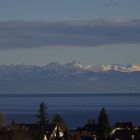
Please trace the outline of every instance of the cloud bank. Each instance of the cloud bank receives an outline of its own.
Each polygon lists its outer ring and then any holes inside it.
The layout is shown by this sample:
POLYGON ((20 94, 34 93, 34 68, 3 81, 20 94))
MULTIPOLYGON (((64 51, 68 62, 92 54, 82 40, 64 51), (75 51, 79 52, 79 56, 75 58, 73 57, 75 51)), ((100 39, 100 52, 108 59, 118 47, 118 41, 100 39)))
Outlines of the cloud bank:
POLYGON ((129 43, 140 44, 140 19, 129 19, 125 20, 121 19, 114 20, 116 19, 112 20, 107 20, 85 21, 67 21, 61 22, 57 21, 55 22, 33 21, 6 21, 0 22, 0 49, 24 48, 41 47, 45 47, 52 46, 50 47, 59 46, 64 46, 68 47, 72 46, 85 47, 93 47, 102 45, 117 44, 124 43, 128 44, 129 43))

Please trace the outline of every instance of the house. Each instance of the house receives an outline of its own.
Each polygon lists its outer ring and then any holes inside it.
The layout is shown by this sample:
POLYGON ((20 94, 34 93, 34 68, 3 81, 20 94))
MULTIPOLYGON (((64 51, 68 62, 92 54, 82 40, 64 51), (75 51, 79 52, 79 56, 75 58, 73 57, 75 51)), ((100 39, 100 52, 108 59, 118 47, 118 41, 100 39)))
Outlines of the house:
POLYGON ((55 124, 48 124, 50 125, 46 125, 44 129, 45 130, 44 133, 45 131, 44 135, 45 139, 50 140, 54 140, 57 136, 60 140, 61 139, 64 137, 64 132, 60 127, 59 125, 55 124))
POLYGON ((96 140, 97 138, 96 139, 96 134, 98 126, 97 124, 87 124, 83 127, 79 128, 76 130, 70 131, 71 136, 76 140, 96 140))
POLYGON ((97 124, 86 124, 83 128, 83 130, 93 133, 97 132, 98 126, 97 124))
POLYGON ((17 126, 21 128, 26 130, 27 131, 31 132, 31 131, 36 133, 36 132, 40 133, 40 136, 41 134, 43 138, 44 136, 44 140, 54 140, 57 136, 60 140, 61 139, 64 137, 64 132, 60 127, 59 125, 55 124, 50 124, 43 126, 41 126, 37 124, 14 124, 17 126))
POLYGON ((121 130, 116 130, 114 134, 112 136, 112 140, 132 140, 131 137, 132 139, 131 135, 131 131, 127 129, 119 129, 121 130))
POLYGON ((134 126, 132 122, 117 122, 115 125, 116 128, 126 128, 131 130, 135 127, 134 126))
POLYGON ((117 122, 114 127, 115 128, 112 128, 111 136, 112 135, 117 131, 122 130, 131 130, 131 132, 134 128, 134 127, 133 123, 129 122, 117 122))
POLYGON ((111 134, 112 136, 112 140, 140 140, 140 129, 139 129, 132 124, 134 123, 128 122, 118 122, 117 124, 116 122, 114 129, 113 129, 111 134))

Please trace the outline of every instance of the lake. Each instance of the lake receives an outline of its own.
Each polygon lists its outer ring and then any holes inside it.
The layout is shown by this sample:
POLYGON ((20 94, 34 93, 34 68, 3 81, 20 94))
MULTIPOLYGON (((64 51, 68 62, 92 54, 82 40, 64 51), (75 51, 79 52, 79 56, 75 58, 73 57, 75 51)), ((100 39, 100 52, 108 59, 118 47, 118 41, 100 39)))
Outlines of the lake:
POLYGON ((14 94, 5 94, 7 95, 1 94, 0 97, 0 112, 6 113, 5 114, 8 122, 10 122, 14 118, 17 122, 21 122, 25 123, 29 122, 33 122, 37 121, 35 116, 39 108, 39 105, 41 101, 45 102, 48 108, 48 111, 50 119, 56 114, 60 114, 64 119, 70 128, 74 128, 79 127, 85 124, 89 118, 90 119, 95 118, 97 121, 97 118, 99 114, 99 112, 103 107, 106 108, 110 121, 112 125, 116 122, 119 121, 129 121, 134 122, 134 123, 139 125, 140 123, 140 94, 109 94, 103 93, 105 94, 20 94, 22 95, 14 94))

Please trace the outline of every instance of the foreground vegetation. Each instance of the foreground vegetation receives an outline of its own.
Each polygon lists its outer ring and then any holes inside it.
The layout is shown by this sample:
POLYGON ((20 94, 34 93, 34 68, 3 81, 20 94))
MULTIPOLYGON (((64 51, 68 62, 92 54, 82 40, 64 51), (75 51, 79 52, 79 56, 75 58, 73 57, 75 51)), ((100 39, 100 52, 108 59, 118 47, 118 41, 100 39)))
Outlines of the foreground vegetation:
MULTIPOLYGON (((36 115, 37 120, 35 124, 17 124, 15 120, 12 120, 11 125, 6 125, 4 116, 1 112, 0 117, 0 140, 89 140, 89 138, 92 140, 112 140, 111 131, 112 129, 110 125, 108 116, 106 111, 103 107, 100 112, 97 121, 97 123, 93 117, 89 120, 88 120, 85 126, 72 131, 73 130, 69 130, 64 120, 61 115, 57 114, 56 114, 51 121, 49 118, 47 107, 44 102, 41 102, 39 108, 39 109, 36 115)), ((129 127, 126 123, 127 127, 129 127)))

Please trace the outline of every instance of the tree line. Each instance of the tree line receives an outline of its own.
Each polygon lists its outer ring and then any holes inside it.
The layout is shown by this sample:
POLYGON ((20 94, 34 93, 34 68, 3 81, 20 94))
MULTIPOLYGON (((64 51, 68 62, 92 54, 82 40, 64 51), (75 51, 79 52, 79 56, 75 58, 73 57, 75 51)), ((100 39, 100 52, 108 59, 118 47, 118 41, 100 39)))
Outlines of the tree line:
MULTIPOLYGON (((68 139, 67 135, 68 133, 68 128, 63 118, 60 114, 56 114, 53 118, 52 121, 50 121, 48 111, 47 105, 43 102, 41 102, 39 106, 39 107, 38 111, 36 115, 37 119, 36 124, 40 126, 40 128, 42 128, 46 126, 51 123, 58 124, 65 133, 65 139, 68 139)), ((16 125, 14 125, 15 123, 13 120, 12 123, 11 127, 12 133, 7 131, 8 135, 4 135, 6 136, 2 139, 5 140, 9 140, 9 136, 10 138, 10 140, 43 140, 43 138, 42 136, 44 132, 41 130, 36 132, 35 130, 33 131, 29 131, 26 129, 24 129, 16 125)), ((92 120, 88 120, 87 124, 92 124, 96 123, 98 124, 97 135, 97 139, 102 140, 104 140, 109 139, 111 130, 111 126, 110 125, 108 116, 105 108, 102 108, 100 111, 97 121, 97 123, 93 118, 92 120)), ((5 124, 4 114, 3 116, 3 114, 0 114, 0 125, 1 129, 5 124)), ((0 136, 2 132, 0 130, 0 136)))

